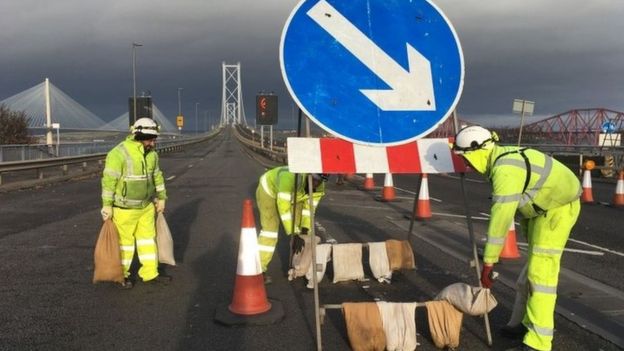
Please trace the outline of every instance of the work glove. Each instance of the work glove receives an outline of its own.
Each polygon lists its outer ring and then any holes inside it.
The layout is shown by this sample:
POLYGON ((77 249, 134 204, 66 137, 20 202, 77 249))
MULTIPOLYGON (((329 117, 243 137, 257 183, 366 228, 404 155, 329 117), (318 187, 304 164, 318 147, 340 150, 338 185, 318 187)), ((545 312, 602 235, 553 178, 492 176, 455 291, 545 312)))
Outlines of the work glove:
POLYGON ((493 286, 494 282, 493 274, 493 264, 488 264, 484 263, 482 268, 481 275, 481 283, 484 288, 488 288, 489 289, 493 286))
POLYGON ((113 210, 111 206, 103 206, 101 210, 102 220, 105 221, 109 219, 112 219, 113 215, 113 210))
POLYGON ((298 235, 294 235, 293 240, 293 253, 296 254, 300 253, 303 249, 305 245, 305 242, 303 238, 302 238, 298 235))
POLYGON ((165 200, 163 199, 158 199, 156 203, 156 212, 159 213, 163 213, 165 209, 165 200))

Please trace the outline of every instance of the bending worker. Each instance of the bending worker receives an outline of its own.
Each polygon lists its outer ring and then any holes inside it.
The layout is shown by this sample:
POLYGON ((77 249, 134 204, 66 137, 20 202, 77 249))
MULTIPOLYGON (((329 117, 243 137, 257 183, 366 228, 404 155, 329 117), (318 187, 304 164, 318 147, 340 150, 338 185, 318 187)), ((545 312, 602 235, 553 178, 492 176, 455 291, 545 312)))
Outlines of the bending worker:
POLYGON ((498 262, 509 226, 517 210, 523 217, 521 224, 528 241, 528 261, 518 281, 518 289, 511 322, 501 331, 505 336, 523 338, 523 350, 551 350, 554 330, 554 314, 561 257, 569 235, 579 215, 580 205, 581 185, 574 173, 560 162, 538 151, 526 148, 497 146, 498 135, 479 126, 470 126, 460 130, 456 136, 453 148, 454 152, 462 156, 469 166, 489 179, 493 187, 491 212, 484 254, 481 280, 483 287, 490 288, 494 281, 490 278, 494 264, 498 262))
POLYGON ((156 282, 167 283, 171 278, 167 276, 159 276, 157 250, 155 239, 155 212, 163 212, 165 208, 166 193, 163 175, 159 167, 158 153, 154 150, 155 141, 159 134, 159 125, 150 118, 139 118, 131 128, 132 134, 111 150, 107 155, 101 183, 102 187, 102 200, 103 206, 101 212, 103 220, 112 219, 118 231, 124 278, 121 288, 132 288, 129 271, 132 261, 136 245, 141 266, 138 273, 143 282, 156 282), (156 209, 153 203, 156 197, 156 209))
MULTIPOLYGON (((261 229, 258 240, 262 270, 264 275, 265 283, 269 284, 272 278, 266 274, 267 268, 273 256, 277 244, 280 219, 286 235, 300 234, 307 235, 312 224, 310 218, 314 210, 323 196, 325 187, 324 183, 329 177, 325 174, 312 174, 313 180, 313 209, 309 205, 309 195, 307 179, 307 174, 292 174, 285 165, 269 170, 260 177, 256 193, 256 199, 260 214, 261 229), (297 176, 297 188, 295 192, 295 180, 297 176), (295 193, 295 201, 291 200, 295 193)), ((295 235, 293 239, 293 250, 297 253, 303 248, 304 240, 295 235)))

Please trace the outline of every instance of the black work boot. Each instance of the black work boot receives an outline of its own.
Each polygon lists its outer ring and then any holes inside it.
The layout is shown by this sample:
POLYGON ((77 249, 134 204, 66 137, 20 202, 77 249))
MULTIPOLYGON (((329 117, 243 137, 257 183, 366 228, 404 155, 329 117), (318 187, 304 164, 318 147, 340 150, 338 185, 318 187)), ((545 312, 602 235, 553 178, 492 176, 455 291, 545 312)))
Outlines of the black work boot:
POLYGON ((507 338, 512 339, 522 339, 527 332, 527 328, 522 324, 518 324, 520 325, 512 326, 507 325, 499 330, 500 334, 500 335, 507 338))
POLYGON ((171 276, 161 274, 156 277, 150 280, 146 281, 144 281, 144 283, 149 284, 158 284, 167 285, 171 282, 172 278, 171 276))
POLYGON ((263 273, 263 278, 265 286, 266 285, 268 285, 272 283, 272 277, 266 273, 263 273))
POLYGON ((124 281, 117 284, 118 288, 125 290, 127 290, 132 289, 133 285, 132 281, 128 278, 124 278, 124 281))

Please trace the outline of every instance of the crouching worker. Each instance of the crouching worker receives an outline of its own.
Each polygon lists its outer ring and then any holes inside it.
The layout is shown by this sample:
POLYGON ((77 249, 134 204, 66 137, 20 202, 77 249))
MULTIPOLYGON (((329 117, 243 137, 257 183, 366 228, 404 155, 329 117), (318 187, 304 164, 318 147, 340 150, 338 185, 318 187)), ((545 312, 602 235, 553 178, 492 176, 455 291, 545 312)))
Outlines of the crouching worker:
POLYGON ((517 210, 523 216, 522 228, 528 239, 528 261, 518 285, 524 287, 517 291, 512 320, 502 331, 505 336, 523 338, 523 346, 518 350, 551 350, 554 331, 554 316, 561 257, 569 235, 579 215, 580 205, 581 185, 575 174, 563 164, 549 156, 533 149, 501 146, 497 144, 499 140, 497 134, 478 126, 470 126, 460 130, 456 136, 453 148, 474 170, 487 177, 492 185, 492 203, 486 243, 483 258, 481 280, 483 287, 490 288, 494 282, 490 277, 494 264, 498 262, 509 226, 517 210))
MULTIPOLYGON (((271 283, 271 278, 266 272, 275 250, 278 240, 279 225, 281 220, 286 235, 301 234, 306 235, 313 224, 310 219, 313 212, 317 207, 319 202, 324 195, 325 183, 328 178, 328 174, 312 174, 313 180, 313 208, 311 209, 309 203, 309 193, 307 181, 307 174, 296 174, 289 172, 288 167, 284 166, 269 170, 260 177, 256 193, 256 201, 258 205, 260 215, 261 229, 258 240, 262 270, 266 284, 271 283), (297 176, 297 188, 295 192, 295 180, 297 176), (291 199, 295 193, 295 200, 291 199)), ((293 250, 296 254, 303 249, 304 240, 295 235, 293 239, 293 250)))
POLYGON ((150 118, 139 118, 131 128, 132 133, 122 142, 113 148, 107 155, 101 183, 102 187, 102 202, 103 206, 101 212, 103 220, 111 219, 118 230, 124 281, 120 286, 125 289, 133 288, 129 272, 136 246, 141 267, 137 273, 143 282, 150 283, 157 282, 166 284, 172 279, 168 276, 159 275, 158 268, 158 257, 155 239, 155 212, 163 212, 165 208, 166 193, 163 175, 159 167, 159 159, 155 147, 155 141, 159 134, 159 125, 150 118))

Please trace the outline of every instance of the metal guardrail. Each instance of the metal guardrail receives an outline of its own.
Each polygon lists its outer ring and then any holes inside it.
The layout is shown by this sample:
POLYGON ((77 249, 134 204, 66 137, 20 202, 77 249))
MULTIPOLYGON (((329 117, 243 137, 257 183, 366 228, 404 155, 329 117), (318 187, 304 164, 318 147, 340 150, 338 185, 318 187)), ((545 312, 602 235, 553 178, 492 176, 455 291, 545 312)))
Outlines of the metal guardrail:
POLYGON ((255 134, 251 134, 251 139, 247 138, 250 134, 247 129, 242 129, 242 127, 236 126, 234 130, 235 137, 244 145, 255 153, 279 163, 283 164, 287 164, 287 151, 285 145, 283 146, 278 145, 268 146, 262 145, 260 140, 256 141, 254 135, 255 134))
MULTIPOLYGON (((88 163, 96 162, 101 165, 106 156, 108 150, 119 143, 116 143, 104 152, 85 155, 61 157, 50 158, 35 160, 4 162, 0 162, 0 185, 3 185, 2 177, 4 173, 29 171, 33 170, 37 170, 37 179, 42 180, 44 177, 44 170, 52 168, 61 168, 63 175, 67 175, 68 171, 70 165, 80 164, 83 171, 87 169, 88 163)), ((211 139, 219 133, 222 129, 217 129, 207 135, 197 137, 173 140, 159 141, 156 145, 156 149, 159 153, 163 153, 181 150, 185 146, 211 139)))

